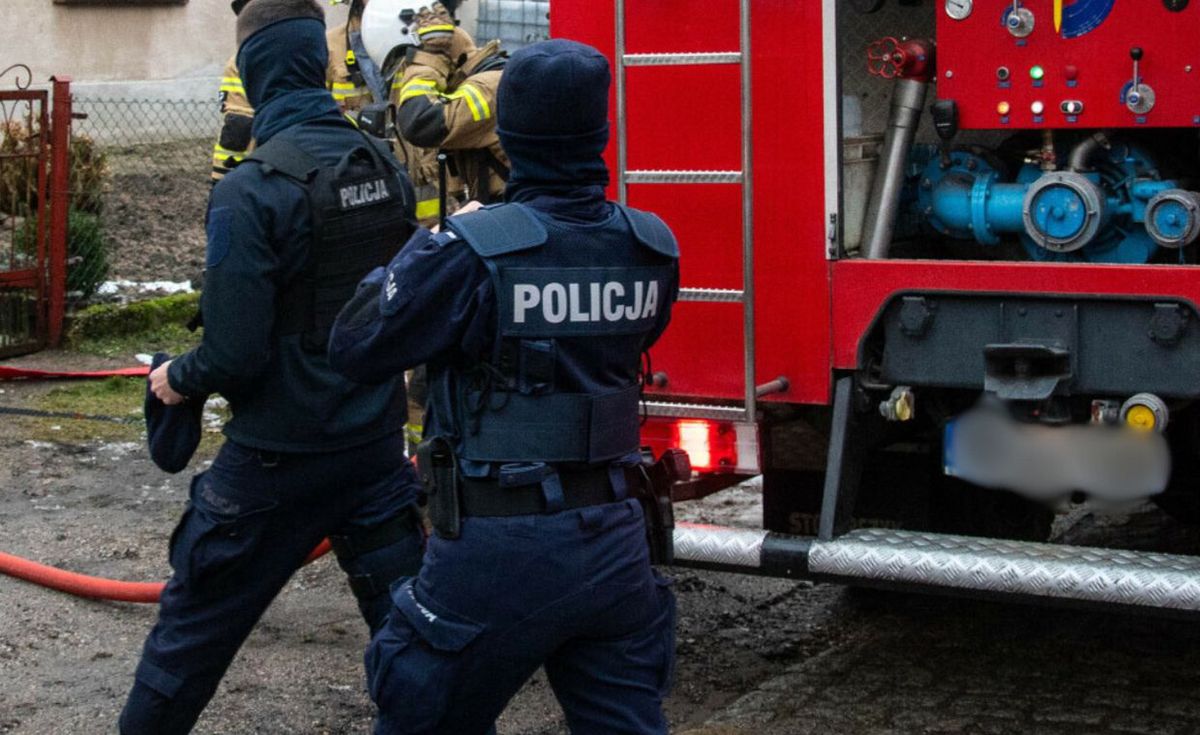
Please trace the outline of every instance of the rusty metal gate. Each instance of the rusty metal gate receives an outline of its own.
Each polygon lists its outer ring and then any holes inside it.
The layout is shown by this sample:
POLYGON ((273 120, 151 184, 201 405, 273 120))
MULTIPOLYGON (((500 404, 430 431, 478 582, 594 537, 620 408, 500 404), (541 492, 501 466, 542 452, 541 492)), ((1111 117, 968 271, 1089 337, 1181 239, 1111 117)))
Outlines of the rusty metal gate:
POLYGON ((69 79, 52 79, 53 97, 48 89, 33 89, 31 71, 23 65, 14 65, 0 72, 0 85, 13 85, 0 90, 0 358, 36 351, 48 345, 57 345, 61 337, 65 298, 67 215, 69 196, 69 133, 71 114, 69 79))

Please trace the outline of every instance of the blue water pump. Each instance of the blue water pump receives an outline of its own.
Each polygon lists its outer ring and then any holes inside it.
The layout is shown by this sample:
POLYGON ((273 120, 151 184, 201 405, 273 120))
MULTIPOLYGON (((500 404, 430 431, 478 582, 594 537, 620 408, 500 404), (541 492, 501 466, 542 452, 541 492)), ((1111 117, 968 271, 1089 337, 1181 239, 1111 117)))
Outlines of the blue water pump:
POLYGON ((1200 194, 1181 190, 1174 181, 1162 179, 1151 156, 1133 145, 1108 143, 1104 138, 1090 138, 1074 150, 1065 170, 1044 171, 1032 163, 1024 164, 1013 182, 1005 182, 998 168, 977 153, 961 150, 932 158, 921 172, 916 203, 922 219, 933 229, 947 236, 991 245, 998 244, 1004 235, 1018 235, 1031 259, 1042 261, 1089 262, 1134 264, 1147 262, 1160 247, 1179 248, 1200 237, 1200 194))

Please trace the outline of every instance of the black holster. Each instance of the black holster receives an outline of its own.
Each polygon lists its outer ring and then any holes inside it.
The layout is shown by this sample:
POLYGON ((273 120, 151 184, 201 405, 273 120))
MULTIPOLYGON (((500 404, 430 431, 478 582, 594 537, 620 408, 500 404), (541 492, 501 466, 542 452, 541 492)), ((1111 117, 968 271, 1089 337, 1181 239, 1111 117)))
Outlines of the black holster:
POLYGON ((674 564, 673 533, 675 525, 671 493, 672 486, 677 482, 690 478, 691 471, 689 459, 684 451, 679 449, 667 449, 657 461, 653 461, 652 455, 644 454, 642 464, 636 468, 640 475, 640 482, 631 482, 630 492, 642 503, 646 524, 646 531, 652 564, 661 565, 674 564))
POLYGON ((456 454, 450 441, 443 437, 433 437, 422 442, 417 449, 418 470, 428 499, 428 512, 431 525, 439 537, 446 539, 455 539, 459 537, 461 528, 461 512, 459 488, 459 472, 456 454))

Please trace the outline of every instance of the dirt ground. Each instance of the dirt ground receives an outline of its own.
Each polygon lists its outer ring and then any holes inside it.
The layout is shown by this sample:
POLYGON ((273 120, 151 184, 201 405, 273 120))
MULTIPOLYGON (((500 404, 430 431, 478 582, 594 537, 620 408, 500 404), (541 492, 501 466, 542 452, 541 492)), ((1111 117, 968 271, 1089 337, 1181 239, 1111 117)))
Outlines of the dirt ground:
MULTIPOLYGON (((790 735, 794 733, 1200 733, 1200 630, 1191 622, 858 591, 834 586, 675 569, 679 608, 677 682, 667 706, 674 732, 692 735, 790 735)), ((167 538, 185 502, 190 475, 207 461, 200 456, 187 472, 170 477, 153 467, 134 426, 114 435, 108 426, 71 419, 31 419, 0 415, 0 550, 71 570, 127 580, 165 580, 167 538), (68 441, 30 440, 61 433, 68 441)), ((360 664, 366 631, 336 563, 327 557, 300 571, 276 601, 242 650, 196 730, 200 733, 368 733, 372 715, 360 664)), ((24 734, 112 732, 145 634, 154 620, 154 606, 85 601, 0 576, 0 733, 24 734)), ((544 676, 537 675, 516 698, 498 723, 501 735, 548 735, 567 732, 544 676)), ((690 520, 751 525, 758 523, 759 492, 753 484, 679 507, 690 520)), ((49 383, 0 383, 0 407, 37 406, 49 383)), ((1114 534, 1112 525, 1079 519, 1066 531, 1082 543, 1114 534)), ((101 359, 47 354, 20 361, 83 368, 104 365, 101 359)), ((1195 550, 1196 534, 1175 529, 1172 537, 1195 550)), ((1143 512, 1138 539, 1162 518, 1143 512)))
MULTIPOLYGON (((188 471, 171 477, 151 464, 138 429, 115 435, 107 424, 69 419, 33 419, 5 415, 0 420, 0 523, 5 539, 0 550, 78 572, 128 580, 160 581, 170 573, 165 554, 168 536, 185 503, 190 476, 208 460, 199 456, 188 471), (54 437, 57 426, 70 441, 29 440, 29 436, 54 437)), ((336 563, 326 557, 298 573, 264 618, 234 664, 197 729, 205 733, 367 733, 372 709, 364 691, 360 657, 366 631, 336 563)), ((0 692, 0 733, 88 733, 112 731, 145 635, 154 618, 153 606, 81 600, 0 576, 0 677, 8 683, 0 692)), ((679 686, 669 709, 677 727, 697 726, 764 678, 782 671, 805 652, 805 630, 839 594, 834 588, 813 592, 808 585, 738 576, 682 572, 675 576, 681 604, 679 686), (731 637, 730 632, 753 618, 760 629, 731 637)), ((501 734, 566 732, 544 676, 536 676, 499 721, 501 734)), ((0 407, 35 407, 52 385, 43 383, 0 383, 0 407)), ((18 362, 85 368, 101 367, 104 359, 45 353, 18 362)), ((756 501, 754 491, 716 501, 714 513, 731 518, 756 501)))
POLYGON ((207 173, 211 158, 212 141, 202 140, 109 150, 108 157, 111 174, 104 200, 103 220, 111 245, 110 279, 192 281, 198 285, 204 264, 204 218, 210 187, 207 173))

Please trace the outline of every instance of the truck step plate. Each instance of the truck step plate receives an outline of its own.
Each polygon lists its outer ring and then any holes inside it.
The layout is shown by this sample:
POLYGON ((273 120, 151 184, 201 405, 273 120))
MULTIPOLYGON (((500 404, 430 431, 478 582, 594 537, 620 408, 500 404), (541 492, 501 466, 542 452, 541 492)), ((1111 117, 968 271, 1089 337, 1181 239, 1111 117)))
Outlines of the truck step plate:
POLYGON ((828 541, 813 542, 808 559, 809 571, 813 574, 1007 594, 1040 596, 1100 603, 1200 611, 1200 557, 999 540, 892 530, 862 529, 828 541))

